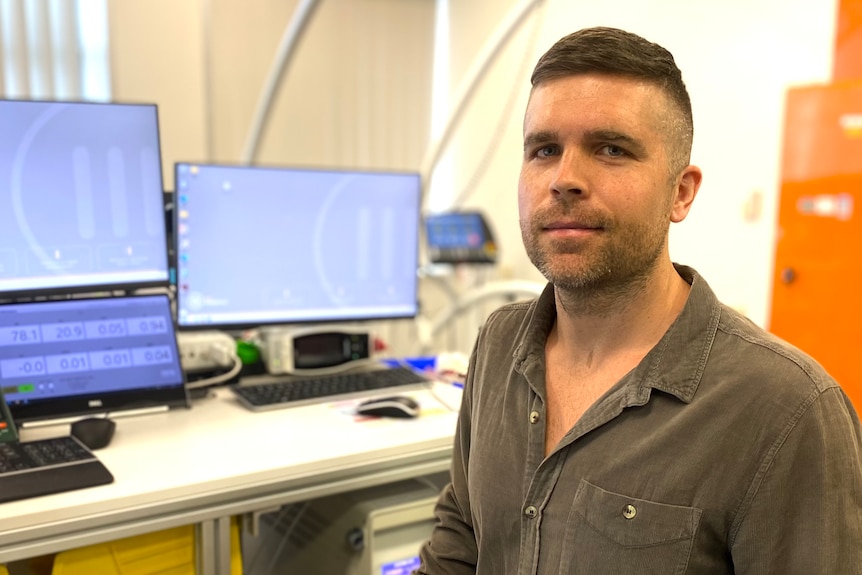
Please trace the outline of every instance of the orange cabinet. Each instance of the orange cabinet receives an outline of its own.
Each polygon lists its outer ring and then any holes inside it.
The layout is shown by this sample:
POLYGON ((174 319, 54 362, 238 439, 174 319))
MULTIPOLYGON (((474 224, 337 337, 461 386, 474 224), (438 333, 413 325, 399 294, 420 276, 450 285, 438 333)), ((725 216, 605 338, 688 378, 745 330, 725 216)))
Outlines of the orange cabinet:
POLYGON ((858 411, 862 413, 862 264, 862 80, 847 80, 828 85, 793 88, 788 91, 784 130, 781 181, 770 325, 770 330, 813 356, 842 384, 858 411))
POLYGON ((840 0, 838 10, 834 58, 833 65, 833 78, 837 80, 862 78, 862 0, 840 0))

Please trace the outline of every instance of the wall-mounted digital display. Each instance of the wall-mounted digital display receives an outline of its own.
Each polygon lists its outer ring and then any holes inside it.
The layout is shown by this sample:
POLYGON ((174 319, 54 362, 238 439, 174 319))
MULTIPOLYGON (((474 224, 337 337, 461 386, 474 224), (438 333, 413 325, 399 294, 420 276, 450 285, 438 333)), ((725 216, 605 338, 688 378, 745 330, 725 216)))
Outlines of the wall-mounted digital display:
POLYGON ((497 247, 489 226, 480 212, 450 212, 426 216, 425 221, 426 236, 429 258, 433 263, 495 263, 497 259, 497 247))

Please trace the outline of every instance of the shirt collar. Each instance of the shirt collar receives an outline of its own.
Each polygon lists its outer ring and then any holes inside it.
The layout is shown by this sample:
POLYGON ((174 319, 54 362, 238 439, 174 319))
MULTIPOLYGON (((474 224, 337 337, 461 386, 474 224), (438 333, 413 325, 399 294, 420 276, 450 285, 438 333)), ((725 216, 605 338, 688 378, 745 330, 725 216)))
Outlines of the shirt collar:
MULTIPOLYGON (((636 385, 640 397, 646 402, 651 388, 668 393, 687 403, 692 400, 699 384, 717 330, 721 312, 721 305, 705 280, 692 268, 677 264, 673 264, 681 277, 692 286, 684 308, 662 338, 625 379, 636 385)), ((536 299, 531 307, 525 337, 514 353, 516 369, 523 372, 534 362, 544 367, 544 349, 546 340, 556 318, 556 312, 553 285, 548 284, 542 294, 536 299)))

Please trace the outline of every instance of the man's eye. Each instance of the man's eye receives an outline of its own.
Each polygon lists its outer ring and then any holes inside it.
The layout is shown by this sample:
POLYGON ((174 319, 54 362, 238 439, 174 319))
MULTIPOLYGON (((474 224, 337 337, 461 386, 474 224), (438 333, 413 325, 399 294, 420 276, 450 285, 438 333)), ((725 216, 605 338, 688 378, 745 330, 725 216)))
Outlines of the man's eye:
POLYGON ((547 145, 549 146, 544 146, 538 149, 536 153, 537 157, 548 157, 553 156, 558 154, 558 147, 554 145, 547 145))
POLYGON ((618 157, 625 156, 626 154, 625 150, 619 146, 613 145, 605 145, 602 149, 608 156, 613 157, 618 157))

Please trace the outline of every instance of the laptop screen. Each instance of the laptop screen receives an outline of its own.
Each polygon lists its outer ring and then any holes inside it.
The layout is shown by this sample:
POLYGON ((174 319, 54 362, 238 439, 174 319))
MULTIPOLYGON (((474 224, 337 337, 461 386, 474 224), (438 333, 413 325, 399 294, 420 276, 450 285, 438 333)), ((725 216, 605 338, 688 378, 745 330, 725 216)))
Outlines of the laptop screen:
POLYGON ((143 409, 147 408, 189 406, 168 295, 156 295, 41 301, 0 305, 0 386, 16 422, 143 409))

